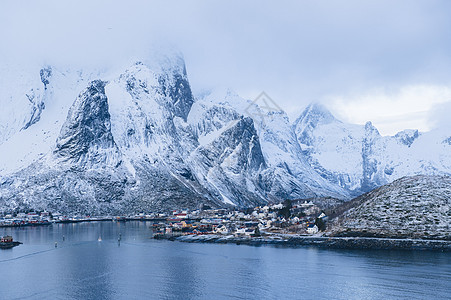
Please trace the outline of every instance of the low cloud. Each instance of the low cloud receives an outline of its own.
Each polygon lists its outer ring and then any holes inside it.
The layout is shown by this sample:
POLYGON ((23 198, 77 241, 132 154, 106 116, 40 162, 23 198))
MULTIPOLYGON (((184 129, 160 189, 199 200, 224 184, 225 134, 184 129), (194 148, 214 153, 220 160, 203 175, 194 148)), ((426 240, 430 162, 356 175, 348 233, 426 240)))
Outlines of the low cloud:
MULTIPOLYGON (((192 87, 196 91, 223 86, 232 88, 245 98, 253 99, 263 90, 292 115, 311 102, 335 97, 344 106, 335 108, 350 119, 361 122, 361 116, 382 124, 387 117, 397 117, 404 109, 407 114, 428 111, 429 107, 418 107, 419 99, 414 101, 416 109, 411 112, 409 102, 393 100, 393 95, 385 90, 399 90, 406 86, 445 86, 451 83, 451 17, 451 1, 364 1, 352 0, 344 2, 330 1, 245 1, 231 0, 227 1, 137 0, 123 1, 105 0, 91 1, 24 0, 3 2, 0 11, 0 68, 13 68, 18 64, 33 65, 53 64, 83 67, 113 67, 137 59, 144 59, 156 44, 173 44, 184 54, 192 87), (355 98, 341 95, 364 95, 374 93, 375 97, 363 96, 369 104, 360 104, 355 98), (396 116, 388 115, 378 110, 386 108, 396 116), (383 92, 374 91, 375 86, 384 88, 383 92), (404 108, 398 106, 398 102, 408 104, 404 108), (355 115, 344 114, 351 110, 355 115)), ((418 126, 424 130, 428 128, 421 115, 418 126)), ((396 129, 381 126, 383 132, 391 132, 396 129)))
MULTIPOLYGON (((329 98, 326 102, 331 109, 336 113, 338 117, 348 122, 361 124, 371 120, 383 135, 392 135, 404 129, 418 129, 421 131, 428 131, 437 126, 442 126, 437 122, 431 121, 431 114, 433 111, 442 111, 442 107, 451 108, 451 88, 446 86, 439 86, 422 85, 418 86, 405 86, 396 91, 389 91, 382 89, 376 90, 372 90, 365 94, 354 95, 350 96, 334 96, 329 98)), ((437 112, 433 118, 437 120, 445 120, 445 114, 439 114, 437 112)))
POLYGON ((451 133, 451 97, 448 102, 443 103, 435 105, 431 110, 428 115, 428 120, 429 126, 433 129, 437 129, 448 130, 450 135, 451 133))

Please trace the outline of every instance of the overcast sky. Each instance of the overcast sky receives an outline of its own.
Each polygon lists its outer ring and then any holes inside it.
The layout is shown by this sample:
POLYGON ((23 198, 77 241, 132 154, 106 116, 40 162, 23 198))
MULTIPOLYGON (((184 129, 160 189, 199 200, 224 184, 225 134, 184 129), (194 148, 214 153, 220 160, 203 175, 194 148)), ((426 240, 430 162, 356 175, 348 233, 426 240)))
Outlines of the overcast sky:
POLYGON ((362 124, 371 119, 383 134, 393 134, 404 128, 418 128, 425 131, 437 126, 451 126, 447 112, 451 113, 451 1, 380 1, 110 1, 17 1, 11 0, 0 3, 0 57, 4 64, 16 62, 61 63, 84 65, 100 64, 111 65, 128 58, 145 56, 149 48, 156 43, 171 43, 184 53, 192 88, 196 92, 218 87, 230 87, 245 98, 252 99, 264 90, 293 118, 311 101, 323 102, 341 119, 362 124))

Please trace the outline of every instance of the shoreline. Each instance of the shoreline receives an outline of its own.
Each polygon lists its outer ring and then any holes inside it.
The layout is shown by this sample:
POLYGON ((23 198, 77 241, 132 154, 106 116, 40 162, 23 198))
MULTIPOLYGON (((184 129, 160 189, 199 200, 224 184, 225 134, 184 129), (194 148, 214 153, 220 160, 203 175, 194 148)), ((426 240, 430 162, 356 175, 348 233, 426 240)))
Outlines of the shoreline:
POLYGON ((154 239, 159 239, 191 243, 208 243, 227 244, 231 243, 239 245, 249 245, 253 246, 270 245, 276 245, 293 247, 304 246, 313 246, 325 249, 351 249, 374 250, 427 250, 447 252, 451 252, 451 241, 442 240, 407 239, 385 238, 357 237, 326 237, 320 236, 276 235, 257 237, 243 237, 228 235, 183 235, 185 236, 163 235, 154 235, 154 239))
MULTIPOLYGON (((248 245, 252 246, 271 245, 276 245, 292 247, 312 246, 325 249, 353 249, 376 250, 426 250, 447 252, 451 252, 451 240, 413 238, 397 237, 381 237, 355 236, 313 236, 290 234, 275 234, 263 235, 259 237, 212 234, 188 235, 164 234, 154 234, 152 238, 156 239, 192 243, 206 243, 248 245)), ((36 224, 0 226, 1 227, 22 227, 45 226, 56 224, 63 224, 89 222, 102 222, 106 221, 115 222, 138 221, 156 221, 149 219, 142 219, 134 220, 130 219, 117 221, 109 218, 98 218, 100 219, 76 220, 68 220, 46 223, 48 224, 36 224)))
MULTIPOLYGON (((152 222, 158 222, 167 221, 167 219, 157 218, 133 218, 119 219, 115 219, 112 217, 105 217, 103 218, 82 219, 72 220, 54 220, 46 222, 36 223, 13 224, 0 224, 0 228, 23 227, 43 226, 47 226, 55 224, 70 224, 74 223, 95 222, 127 222, 131 221, 152 222)), ((189 220, 199 220, 197 219, 186 219, 189 220)))

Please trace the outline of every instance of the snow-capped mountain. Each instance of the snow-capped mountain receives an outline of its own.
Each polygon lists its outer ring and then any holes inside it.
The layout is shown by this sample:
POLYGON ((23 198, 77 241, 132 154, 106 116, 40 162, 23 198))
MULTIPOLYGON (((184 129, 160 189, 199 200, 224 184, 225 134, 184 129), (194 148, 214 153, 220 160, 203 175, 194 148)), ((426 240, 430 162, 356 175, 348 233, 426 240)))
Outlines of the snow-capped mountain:
POLYGON ((264 197, 271 200, 306 198, 318 196, 333 196, 339 198, 344 198, 348 196, 345 190, 330 183, 313 170, 303 156, 293 129, 285 112, 281 111, 270 111, 262 109, 255 103, 245 100, 229 90, 222 90, 212 93, 204 94, 202 98, 195 102, 189 116, 188 121, 192 126, 200 142, 209 142, 213 140, 225 140, 221 135, 222 131, 233 125, 241 118, 252 118, 258 143, 266 166, 259 171, 259 186, 263 189, 264 197))
MULTIPOLYGON (((114 72, 87 72, 68 70, 48 66, 32 74, 23 72, 21 85, 8 82, 15 89, 2 89, 1 105, 5 108, 0 124, 2 131, 0 143, 0 204, 3 209, 29 208, 48 209, 53 211, 99 213, 163 209, 181 207, 197 207, 201 202, 216 206, 232 205, 245 206, 290 198, 310 197, 331 195, 342 198, 347 196, 346 191, 329 183, 312 170, 302 158, 291 126, 284 112, 280 112, 270 125, 258 122, 244 113, 250 104, 237 96, 226 93, 217 97, 213 95, 194 101, 183 59, 178 54, 154 61, 139 62, 114 72)), ((259 106, 251 105, 251 109, 259 110, 259 106)))
POLYGON ((71 213, 75 212, 95 214, 132 212, 176 208, 194 208, 204 203, 216 206, 246 206, 287 199, 330 197, 345 199, 405 175, 421 173, 432 174, 450 173, 450 137, 434 133, 421 134, 416 131, 404 131, 393 137, 382 137, 370 123, 365 126, 345 124, 337 120, 323 106, 310 105, 293 125, 283 110, 266 110, 255 103, 245 100, 229 90, 206 93, 197 99, 193 96, 183 58, 178 54, 144 60, 111 70, 81 70, 52 66, 29 70, 14 69, 0 80, 0 165, 0 206, 2 210, 34 208, 71 213))
POLYGON ((324 106, 317 104, 310 104, 293 125, 298 141, 302 151, 309 163, 323 178, 344 188, 356 196, 402 177, 420 174, 435 175, 444 175, 451 174, 451 149, 449 141, 451 136, 451 132, 446 129, 422 133, 417 130, 405 130, 398 133, 394 136, 381 136, 376 128, 369 122, 364 125, 347 124, 337 120, 324 106))
MULTIPOLYGON (((28 128, 18 126, 15 134, 0 145, 2 164, 0 195, 3 208, 31 207, 56 211, 100 213, 115 211, 133 211, 166 207, 195 206, 199 203, 219 202, 190 175, 189 167, 183 162, 184 148, 177 133, 176 124, 186 119, 193 99, 182 60, 177 57, 170 62, 151 69, 146 65, 138 63, 117 74, 102 74, 103 80, 83 81, 85 86, 77 97, 63 97, 70 94, 74 76, 70 71, 61 74, 62 78, 49 76, 40 88, 44 91, 43 102, 46 106, 37 122, 28 128), (46 90, 54 89, 53 95, 45 97, 46 90)), ((34 113, 31 109, 23 111, 24 115, 34 113)))

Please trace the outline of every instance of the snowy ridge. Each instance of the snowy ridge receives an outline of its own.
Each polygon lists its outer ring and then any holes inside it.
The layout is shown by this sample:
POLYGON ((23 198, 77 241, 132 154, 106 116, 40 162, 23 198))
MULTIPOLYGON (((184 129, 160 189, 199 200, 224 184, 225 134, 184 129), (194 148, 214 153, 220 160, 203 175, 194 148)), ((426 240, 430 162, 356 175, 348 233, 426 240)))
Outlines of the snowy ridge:
POLYGON ((195 129, 200 140, 205 136, 212 137, 213 131, 217 133, 231 125, 241 116, 246 116, 252 118, 260 143, 261 149, 267 168, 261 172, 262 186, 270 198, 274 194, 278 198, 288 198, 293 199, 320 196, 333 196, 339 198, 345 198, 350 195, 341 188, 329 183, 310 167, 302 155, 293 129, 285 112, 270 112, 263 110, 256 104, 243 99, 230 90, 221 90, 205 95, 194 104, 188 120, 195 129))
POLYGON ((0 113, 0 152, 3 156, 0 160, 0 174, 4 175, 21 169, 43 157, 53 149, 60 130, 66 118, 68 110, 79 93, 88 83, 94 75, 90 73, 86 74, 80 71, 65 70, 61 71, 57 68, 47 66, 31 74, 23 70, 18 71, 20 75, 11 74, 8 82, 3 78, 0 99, 0 104, 3 108, 0 113), (3 88, 4 83, 7 87, 12 86, 15 88, 3 88), (18 82, 13 82, 16 77, 18 82))
POLYGON ((420 133, 416 130, 404 130, 393 136, 381 136, 375 127, 369 122, 363 126, 344 123, 334 118, 327 109, 317 104, 311 104, 296 121, 293 126, 300 146, 310 165, 327 180, 344 188, 355 196, 402 177, 420 174, 435 175, 451 175, 451 148, 446 141, 451 134, 447 129, 425 133, 420 133))

